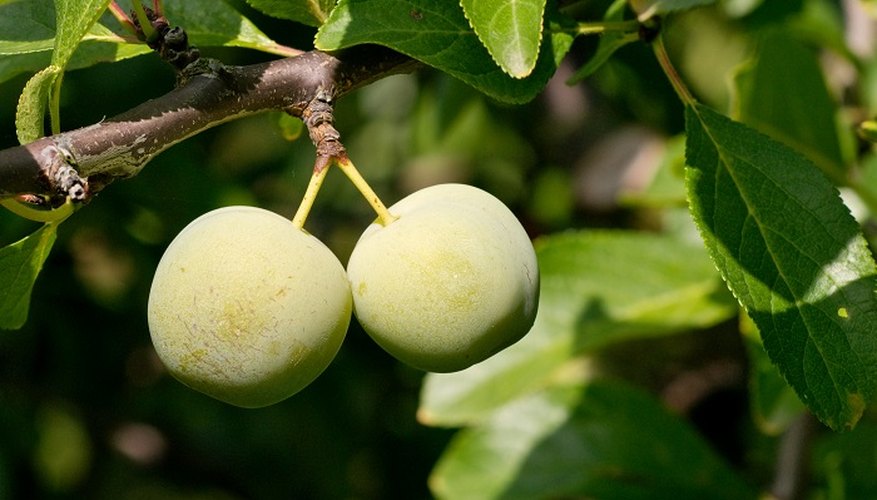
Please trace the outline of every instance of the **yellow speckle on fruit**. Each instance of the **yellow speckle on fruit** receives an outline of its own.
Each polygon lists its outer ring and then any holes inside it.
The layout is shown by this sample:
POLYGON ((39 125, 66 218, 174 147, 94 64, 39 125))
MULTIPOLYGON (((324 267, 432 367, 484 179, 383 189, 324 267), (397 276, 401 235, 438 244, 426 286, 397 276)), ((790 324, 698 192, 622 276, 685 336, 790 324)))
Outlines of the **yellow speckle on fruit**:
POLYGON ((182 230, 167 248, 155 272, 148 305, 148 323, 156 352, 171 374, 190 387, 228 403, 244 407, 259 407, 275 403, 303 389, 323 371, 336 354, 345 335, 351 314, 352 299, 344 268, 332 252, 317 239, 292 225, 288 219, 263 209, 235 206, 215 210, 199 217, 182 230))
POLYGON ((192 365, 199 364, 208 353, 205 349, 197 349, 190 351, 180 357, 179 366, 180 371, 186 373, 190 372, 192 369, 192 365))

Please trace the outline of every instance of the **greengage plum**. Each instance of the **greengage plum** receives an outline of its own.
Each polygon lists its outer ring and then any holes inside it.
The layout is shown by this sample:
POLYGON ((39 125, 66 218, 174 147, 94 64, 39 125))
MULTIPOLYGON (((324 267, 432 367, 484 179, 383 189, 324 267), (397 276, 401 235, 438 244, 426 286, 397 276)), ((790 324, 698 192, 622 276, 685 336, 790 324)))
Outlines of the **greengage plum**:
POLYGON ((262 407, 282 400, 306 387, 330 364, 344 339, 351 315, 352 300, 344 268, 332 252, 320 241, 275 213, 255 207, 233 206, 214 210, 196 219, 181 231, 166 250, 156 270, 148 302, 148 324, 156 351, 171 374, 187 386, 231 404, 244 407, 262 407))
POLYGON ((365 331, 384 349, 399 360, 426 371, 448 372, 461 370, 485 359, 519 340, 530 330, 536 315, 539 291, 539 272, 532 243, 518 220, 504 204, 492 195, 475 187, 458 184, 443 184, 425 188, 410 195, 388 209, 398 219, 384 226, 374 222, 363 232, 351 255, 347 268, 354 304, 354 313, 365 331))

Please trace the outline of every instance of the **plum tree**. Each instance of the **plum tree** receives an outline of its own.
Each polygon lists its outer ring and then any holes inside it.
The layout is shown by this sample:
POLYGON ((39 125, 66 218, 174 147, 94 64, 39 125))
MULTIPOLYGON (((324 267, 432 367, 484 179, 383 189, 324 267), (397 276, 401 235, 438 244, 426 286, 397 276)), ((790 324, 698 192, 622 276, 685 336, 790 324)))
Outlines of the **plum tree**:
POLYGON ((368 334, 385 350, 400 360, 421 369, 436 372, 458 371, 487 358, 523 337, 534 323, 539 293, 539 274, 534 250, 527 234, 512 212, 495 197, 475 187, 458 184, 445 184, 427 187, 408 196, 388 209, 397 219, 386 225, 375 222, 365 230, 352 252, 347 269, 353 295, 355 315, 368 334))
POLYGON ((167 248, 156 270, 148 302, 148 323, 155 349, 171 374, 186 385, 223 401, 242 407, 259 407, 273 404, 301 390, 322 373, 335 356, 346 334, 351 315, 351 295, 343 266, 324 244, 280 215, 256 207, 232 206, 208 212, 187 225, 167 248))

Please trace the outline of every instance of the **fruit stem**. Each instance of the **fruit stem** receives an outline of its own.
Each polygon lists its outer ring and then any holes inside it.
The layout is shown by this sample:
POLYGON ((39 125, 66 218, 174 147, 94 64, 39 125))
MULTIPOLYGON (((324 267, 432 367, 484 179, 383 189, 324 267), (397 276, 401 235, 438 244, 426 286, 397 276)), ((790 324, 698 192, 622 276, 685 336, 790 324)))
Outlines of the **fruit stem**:
POLYGON ((291 222, 298 228, 302 229, 308 216, 328 171, 328 165, 321 168, 316 167, 314 168, 305 193, 297 210, 291 222))
POLYGON ((387 226, 398 218, 389 212, 389 211, 377 195, 358 171, 352 161, 345 155, 335 159, 335 162, 373 208, 378 217, 377 222, 383 226, 387 226))

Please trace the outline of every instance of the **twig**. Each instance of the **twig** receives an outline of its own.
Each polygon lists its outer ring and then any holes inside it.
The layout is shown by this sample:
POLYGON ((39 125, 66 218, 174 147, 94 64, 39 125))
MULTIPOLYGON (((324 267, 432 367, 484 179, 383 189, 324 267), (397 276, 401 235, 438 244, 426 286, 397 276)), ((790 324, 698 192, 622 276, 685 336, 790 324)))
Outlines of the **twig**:
POLYGON ((213 126, 244 116, 269 110, 283 110, 299 118, 316 98, 331 101, 355 89, 391 74, 411 71, 417 66, 414 61, 393 51, 375 46, 362 46, 334 55, 318 51, 307 52, 299 56, 248 66, 225 66, 215 61, 207 62, 201 73, 187 79, 179 86, 163 96, 146 102, 126 112, 93 125, 43 138, 26 145, 0 150, 0 198, 38 194, 58 205, 71 196, 75 201, 84 201, 115 179, 135 176, 151 159, 174 144, 213 126))

